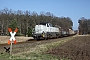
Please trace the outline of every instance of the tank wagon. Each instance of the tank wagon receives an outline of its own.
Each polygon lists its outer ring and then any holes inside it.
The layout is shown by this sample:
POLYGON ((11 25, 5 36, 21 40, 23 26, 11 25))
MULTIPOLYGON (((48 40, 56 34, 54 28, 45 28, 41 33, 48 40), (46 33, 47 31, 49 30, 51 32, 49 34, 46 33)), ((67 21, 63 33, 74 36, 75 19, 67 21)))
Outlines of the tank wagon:
POLYGON ((33 30, 32 37, 35 39, 39 39, 43 38, 44 39, 53 38, 57 38, 62 36, 73 34, 71 32, 61 31, 63 30, 59 27, 53 27, 51 23, 41 23, 37 25, 35 25, 35 28, 33 30), (71 34, 69 34, 69 33, 70 33, 71 34))

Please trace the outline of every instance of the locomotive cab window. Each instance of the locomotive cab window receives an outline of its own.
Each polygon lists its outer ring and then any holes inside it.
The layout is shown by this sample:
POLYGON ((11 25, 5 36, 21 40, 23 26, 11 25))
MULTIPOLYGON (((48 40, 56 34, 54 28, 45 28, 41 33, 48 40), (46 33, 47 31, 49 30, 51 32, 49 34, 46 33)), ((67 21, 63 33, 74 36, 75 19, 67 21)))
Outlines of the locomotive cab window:
POLYGON ((47 24, 47 27, 49 27, 49 24, 47 24))
POLYGON ((49 26, 52 27, 52 24, 49 23, 49 26))

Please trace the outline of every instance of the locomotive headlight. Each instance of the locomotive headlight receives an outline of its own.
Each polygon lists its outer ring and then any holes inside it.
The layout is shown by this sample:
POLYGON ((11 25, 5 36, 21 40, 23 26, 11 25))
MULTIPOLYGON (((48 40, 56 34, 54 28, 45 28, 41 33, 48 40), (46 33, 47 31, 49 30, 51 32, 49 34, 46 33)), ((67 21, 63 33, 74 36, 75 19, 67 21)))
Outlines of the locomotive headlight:
POLYGON ((32 32, 32 34, 33 34, 33 33, 32 32))
POLYGON ((45 34, 43 30, 42 37, 45 37, 45 34))
POLYGON ((35 35, 36 37, 36 34, 35 35))

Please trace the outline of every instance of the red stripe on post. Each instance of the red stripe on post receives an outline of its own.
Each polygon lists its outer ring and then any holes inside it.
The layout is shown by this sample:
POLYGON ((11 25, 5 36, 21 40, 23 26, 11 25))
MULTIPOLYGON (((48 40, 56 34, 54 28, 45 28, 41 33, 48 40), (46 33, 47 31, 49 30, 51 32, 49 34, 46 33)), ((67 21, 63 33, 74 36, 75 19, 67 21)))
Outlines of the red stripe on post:
POLYGON ((7 44, 10 44, 11 42, 9 39, 7 44))
POLYGON ((17 43, 15 39, 14 44, 16 44, 17 43))
POLYGON ((13 31, 16 32, 18 31, 18 28, 17 28, 13 31))
POLYGON ((12 32, 12 29, 10 28, 7 29, 9 30, 7 31, 12 32))

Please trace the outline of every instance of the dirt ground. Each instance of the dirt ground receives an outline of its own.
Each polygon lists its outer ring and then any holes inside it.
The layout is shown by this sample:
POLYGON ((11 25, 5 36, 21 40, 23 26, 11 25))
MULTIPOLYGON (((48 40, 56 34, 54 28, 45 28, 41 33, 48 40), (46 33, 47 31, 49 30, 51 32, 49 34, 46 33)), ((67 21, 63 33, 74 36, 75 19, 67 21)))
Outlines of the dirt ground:
MULTIPOLYGON (((26 41, 30 39, 33 39, 33 37, 29 37, 19 36, 15 36, 15 40, 16 38, 17 42, 21 42, 26 41)), ((0 36, 0 44, 6 44, 10 38, 10 36, 0 36)))
POLYGON ((61 58, 66 58, 72 60, 90 60, 90 36, 79 36, 75 38, 76 39, 70 40, 70 41, 63 44, 53 49, 48 51, 48 54, 51 54, 57 56, 61 58))

